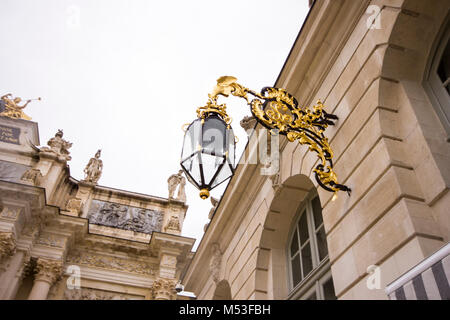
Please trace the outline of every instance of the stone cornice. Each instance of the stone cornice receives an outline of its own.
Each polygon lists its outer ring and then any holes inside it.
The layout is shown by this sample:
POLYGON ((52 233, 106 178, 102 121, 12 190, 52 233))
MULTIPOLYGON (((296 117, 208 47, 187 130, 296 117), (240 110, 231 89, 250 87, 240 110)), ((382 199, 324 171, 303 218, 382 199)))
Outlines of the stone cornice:
POLYGON ((187 210, 188 206, 184 203, 179 201, 174 200, 170 200, 166 198, 135 192, 118 189, 104 186, 96 185, 93 189, 94 195, 95 193, 95 198, 103 194, 109 197, 114 196, 119 197, 123 197, 132 198, 138 200, 161 205, 165 207, 170 205, 182 209, 187 210))
POLYGON ((116 250, 120 252, 127 252, 142 255, 152 255, 151 249, 147 243, 143 243, 135 241, 115 238, 101 235, 88 234, 76 245, 82 245, 91 246, 95 248, 102 248, 107 249, 116 250))
POLYGON ((321 85, 325 76, 328 72, 330 67, 335 61, 361 17, 364 13, 371 0, 366 0, 358 1, 355 6, 355 1, 351 0, 336 1, 330 0, 324 0, 315 3, 295 42, 283 68, 280 73, 274 85, 276 87, 282 87, 286 89, 298 99, 302 104, 309 104, 316 101, 312 101, 317 90, 321 85), (312 80, 311 73, 316 76, 312 80))

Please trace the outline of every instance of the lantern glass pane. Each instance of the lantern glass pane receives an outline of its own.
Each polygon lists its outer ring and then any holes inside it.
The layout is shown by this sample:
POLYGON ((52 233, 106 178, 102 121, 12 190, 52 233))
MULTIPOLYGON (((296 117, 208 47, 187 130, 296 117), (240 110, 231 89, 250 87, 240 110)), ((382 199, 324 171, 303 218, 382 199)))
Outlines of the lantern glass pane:
POLYGON ((194 120, 188 128, 185 134, 182 152, 181 159, 184 160, 188 157, 189 157, 196 151, 199 144, 200 138, 201 128, 201 124, 200 119, 196 119, 198 120, 194 120))
POLYGON ((193 155, 193 156, 188 158, 182 162, 183 167, 187 170, 188 173, 195 182, 199 187, 202 183, 200 169, 200 165, 199 154, 198 152, 193 155))
POLYGON ((204 151, 211 154, 219 155, 223 155, 226 151, 227 147, 225 143, 226 123, 222 120, 216 116, 212 115, 205 119, 202 129, 202 146, 204 151))
POLYGON ((232 171, 228 163, 228 161, 222 168, 218 175, 215 179, 211 185, 211 188, 213 188, 221 183, 227 179, 232 175, 232 171))
POLYGON ((201 153, 203 169, 204 179, 204 184, 206 185, 210 185, 216 173, 220 168, 220 167, 224 161, 224 158, 219 156, 209 155, 211 154, 201 153))

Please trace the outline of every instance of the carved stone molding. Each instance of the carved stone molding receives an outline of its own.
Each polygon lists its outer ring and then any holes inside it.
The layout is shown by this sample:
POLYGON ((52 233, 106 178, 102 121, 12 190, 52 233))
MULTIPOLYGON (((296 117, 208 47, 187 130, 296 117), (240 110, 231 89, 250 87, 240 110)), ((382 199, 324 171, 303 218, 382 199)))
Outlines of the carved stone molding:
POLYGON ((163 266, 172 267, 176 267, 177 261, 177 257, 172 255, 168 255, 164 254, 161 259, 161 261, 160 265, 163 266))
POLYGON ((279 189, 281 186, 281 179, 280 174, 279 172, 269 177, 271 179, 272 183, 272 187, 275 191, 279 189))
POLYGON ((33 239, 37 237, 39 233, 40 225, 40 223, 35 221, 33 223, 33 221, 26 225, 22 231, 22 236, 25 236, 30 237, 33 239))
POLYGON ((3 210, 1 212, 1 217, 13 220, 16 220, 20 213, 22 209, 20 208, 15 208, 4 206, 3 210))
POLYGON ((73 214, 79 216, 81 213, 82 206, 83 204, 81 199, 77 198, 73 198, 69 199, 66 205, 66 210, 71 212, 73 214))
POLYGON ((88 214, 89 223, 122 229, 150 234, 154 231, 161 231, 163 222, 163 212, 151 209, 147 209, 98 200, 93 200, 90 207, 88 214))
POLYGON ((29 252, 25 252, 25 254, 21 264, 17 271, 16 276, 21 281, 27 276, 32 274, 35 267, 35 261, 31 259, 30 253, 29 252))
POLYGON ((66 289, 63 296, 63 300, 142 300, 145 298, 141 296, 113 292, 100 290, 96 289, 86 288, 81 288, 79 289, 66 289))
POLYGON ((165 225, 164 231, 170 233, 178 234, 181 232, 181 228, 179 218, 177 215, 171 215, 169 219, 166 226, 165 225))
POLYGON ((76 264, 112 270, 126 271, 132 273, 147 275, 155 275, 155 270, 159 269, 157 265, 148 263, 143 261, 139 261, 114 257, 82 252, 77 250, 78 251, 74 251, 67 257, 66 262, 72 264, 76 264))
POLYGON ((16 241, 13 233, 11 232, 0 232, 0 264, 1 264, 15 253, 16 249, 16 241))
MULTIPOLYGON (((208 220, 209 218, 211 220, 220 201, 220 199, 215 198, 211 196, 210 199, 212 206, 212 207, 209 212, 208 216, 208 220)), ((208 221, 204 226, 203 230, 204 230, 205 233, 207 228, 208 227, 210 222, 208 221)))
POLYGON ((49 247, 64 248, 66 243, 66 238, 52 234, 48 233, 44 233, 37 239, 36 244, 37 244, 43 245, 49 247))
POLYGON ((50 283, 51 285, 61 278, 63 267, 62 261, 58 260, 45 259, 43 258, 38 258, 36 263, 35 272, 35 281, 44 281, 50 283))
POLYGON ((29 169, 22 175, 21 180, 35 186, 38 186, 43 176, 40 170, 31 168, 32 169, 29 169))
POLYGON ((241 127, 246 131, 251 130, 255 127, 257 121, 255 117, 251 116, 245 116, 240 122, 241 127))
POLYGON ((212 219, 212 218, 217 207, 220 201, 220 199, 215 198, 211 196, 210 199, 212 206, 208 215, 208 219, 212 219))
POLYGON ((158 279, 153 282, 152 291, 152 296, 154 300, 174 300, 176 297, 176 290, 175 292, 176 280, 160 279, 162 278, 158 279))
POLYGON ((174 279, 176 275, 177 257, 173 255, 169 254, 162 254, 161 257, 159 269, 159 276, 166 279, 174 279))
POLYGON ((220 247, 218 243, 213 243, 211 246, 211 253, 212 253, 210 261, 209 268, 211 275, 212 278, 215 283, 218 283, 220 280, 220 275, 222 260, 222 253, 220 249, 220 247))

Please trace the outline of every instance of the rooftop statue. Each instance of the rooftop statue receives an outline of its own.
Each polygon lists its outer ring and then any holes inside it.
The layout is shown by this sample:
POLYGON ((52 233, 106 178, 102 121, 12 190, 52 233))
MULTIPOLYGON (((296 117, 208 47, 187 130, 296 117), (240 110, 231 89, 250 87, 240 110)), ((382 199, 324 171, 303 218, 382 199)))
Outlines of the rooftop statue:
POLYGON ((169 199, 175 199, 184 202, 186 201, 185 188, 186 181, 184 176, 183 178, 183 170, 181 170, 176 174, 174 174, 169 177, 168 180, 169 199), (179 186, 178 191, 176 198, 174 197, 177 186, 179 186))
POLYGON ((73 144, 63 139, 63 131, 59 128, 58 131, 53 138, 50 139, 47 143, 49 147, 43 147, 41 148, 41 152, 46 152, 53 153, 67 161, 71 160, 70 152, 68 150, 72 145, 73 144))
POLYGON ((0 104, 0 115, 12 118, 17 119, 31 120, 31 118, 22 111, 32 100, 41 100, 41 98, 27 100, 24 105, 20 106, 19 103, 23 100, 19 97, 13 98, 11 93, 3 95, 0 99, 1 99, 0 104))
POLYGON ((97 183, 102 173, 103 165, 103 163, 101 159, 100 161, 101 150, 99 149, 93 158, 90 159, 84 170, 85 176, 84 182, 85 181, 93 183, 97 183))

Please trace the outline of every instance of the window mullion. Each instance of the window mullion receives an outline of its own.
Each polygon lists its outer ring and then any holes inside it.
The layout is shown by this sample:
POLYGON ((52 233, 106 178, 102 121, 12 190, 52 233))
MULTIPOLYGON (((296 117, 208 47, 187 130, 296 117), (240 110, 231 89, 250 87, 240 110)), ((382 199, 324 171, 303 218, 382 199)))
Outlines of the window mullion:
POLYGON ((297 236, 298 246, 299 250, 298 250, 300 266, 301 278, 303 281, 304 277, 303 267, 302 258, 302 254, 301 256, 302 250, 301 241, 300 237, 300 233, 298 224, 297 222, 296 233, 297 231, 297 236))
POLYGON ((317 245, 315 229, 314 224, 314 220, 312 206, 311 201, 309 198, 307 205, 306 211, 307 217, 308 230, 310 243, 310 247, 313 266, 313 269, 317 267, 319 264, 318 250, 317 245))
MULTIPOLYGON (((293 237, 297 236, 297 239, 293 239, 289 242, 290 266, 291 275, 290 280, 295 290, 291 295, 291 298, 298 299, 305 299, 314 294, 316 299, 323 300, 325 297, 325 289, 323 288, 324 280, 323 282, 324 272, 329 269, 329 265, 325 271, 325 266, 320 259, 319 250, 318 233, 322 234, 322 228, 324 228, 324 221, 316 215, 321 212, 320 203, 312 202, 318 200, 310 196, 305 199, 304 203, 298 210, 299 215, 296 221, 295 227, 293 229, 293 237), (295 247, 295 242, 291 241, 297 241, 297 249, 296 253, 291 252, 291 248, 295 247), (296 279, 294 284, 293 268, 295 268, 296 279), (315 218, 319 221, 321 225, 315 226, 315 218), (314 208, 316 208, 317 212, 313 212, 314 208), (299 257, 294 259, 294 255, 299 257), (300 263, 300 267, 296 262, 300 263), (303 233, 303 238, 300 237, 303 233)), ((322 235, 319 242, 322 246, 322 235)))

